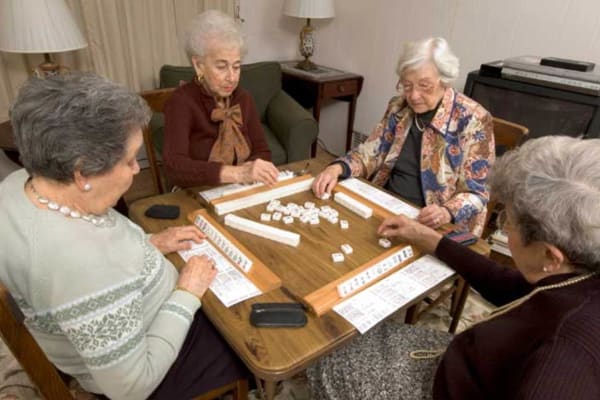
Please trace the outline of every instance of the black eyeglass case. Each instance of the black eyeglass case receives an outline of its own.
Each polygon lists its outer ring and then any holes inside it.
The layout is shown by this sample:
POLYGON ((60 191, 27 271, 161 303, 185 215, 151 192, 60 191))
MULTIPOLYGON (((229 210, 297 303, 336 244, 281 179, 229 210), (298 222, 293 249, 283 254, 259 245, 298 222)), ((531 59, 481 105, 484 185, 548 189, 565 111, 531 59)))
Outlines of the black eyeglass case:
POLYGON ((252 305, 250 317, 251 324, 256 327, 301 327, 306 325, 307 319, 304 310, 303 305, 299 303, 256 303, 252 305))
POLYGON ((180 214, 180 210, 179 206, 171 205, 156 204, 149 207, 145 212, 145 216, 153 218, 162 219, 174 219, 178 218, 180 214))

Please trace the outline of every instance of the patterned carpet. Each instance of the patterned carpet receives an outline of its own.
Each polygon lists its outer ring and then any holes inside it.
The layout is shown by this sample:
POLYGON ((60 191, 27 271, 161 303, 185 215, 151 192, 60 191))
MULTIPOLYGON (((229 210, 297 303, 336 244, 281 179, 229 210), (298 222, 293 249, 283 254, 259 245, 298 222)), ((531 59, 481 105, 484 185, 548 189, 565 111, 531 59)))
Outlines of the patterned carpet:
MULTIPOLYGON (((31 383, 23 370, 7 348, 0 341, 0 400, 32 400, 41 399, 37 390, 31 383)), ((485 317, 491 309, 489 305, 476 294, 472 292, 469 296, 458 328, 461 331, 485 317)), ((304 374, 299 375, 279 385, 276 400, 308 400, 309 398, 306 381, 304 374)), ((447 310, 449 305, 447 303, 435 308, 418 323, 441 330, 447 330, 450 320, 447 310)), ((248 400, 258 400, 260 396, 253 390, 249 395, 248 400)), ((86 394, 76 393, 77 399, 86 400, 93 398, 86 394)), ((396 315, 392 317, 403 321, 403 315, 396 315)))

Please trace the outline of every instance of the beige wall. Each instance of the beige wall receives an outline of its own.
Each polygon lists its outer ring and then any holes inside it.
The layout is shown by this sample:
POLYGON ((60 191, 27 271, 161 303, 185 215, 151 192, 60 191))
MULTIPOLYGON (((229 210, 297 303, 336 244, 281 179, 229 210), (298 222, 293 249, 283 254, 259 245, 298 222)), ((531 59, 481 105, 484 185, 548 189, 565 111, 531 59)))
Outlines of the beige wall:
MULTIPOLYGON (((358 103, 355 130, 367 133, 381 116, 389 98, 393 95, 396 77, 394 73, 395 64, 403 42, 430 36, 443 36, 448 40, 461 61, 461 74, 455 87, 462 90, 467 72, 477 69, 482 62, 526 54, 578 59, 600 63, 600 2, 596 0, 387 0, 336 0, 336 17, 331 20, 315 20, 313 24, 316 30, 316 53, 313 60, 321 64, 361 74, 366 78, 358 103)), ((242 16, 248 36, 249 51, 247 61, 271 59, 282 60, 298 57, 297 35, 304 21, 280 15, 284 0, 240 0, 242 16)), ((337 131, 344 131, 345 107, 334 103, 322 113, 321 138, 343 137, 337 131)))

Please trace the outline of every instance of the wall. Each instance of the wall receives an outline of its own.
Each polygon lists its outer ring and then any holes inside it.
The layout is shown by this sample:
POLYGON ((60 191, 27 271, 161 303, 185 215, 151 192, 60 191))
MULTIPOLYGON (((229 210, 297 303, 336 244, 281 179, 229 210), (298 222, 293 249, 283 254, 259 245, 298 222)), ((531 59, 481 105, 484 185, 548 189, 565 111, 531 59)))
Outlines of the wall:
MULTIPOLYGON (((468 72, 479 68, 480 63, 521 55, 551 56, 591 61, 600 64, 600 2, 595 0, 446 0, 336 0, 336 18, 329 20, 314 20, 316 47, 314 61, 321 64, 361 74, 365 77, 363 89, 358 101, 355 130, 367 134, 381 117, 389 98, 395 93, 394 88, 397 78, 393 70, 403 42, 431 36, 443 36, 448 40, 461 61, 461 74, 455 86, 462 90, 468 72)), ((284 0, 240 0, 240 12, 245 21, 249 52, 246 61, 270 60, 286 60, 298 58, 298 34, 303 24, 302 20, 281 15, 284 0)), ((344 137, 346 105, 336 102, 323 109, 319 135, 338 149, 341 142, 333 139, 344 137)))

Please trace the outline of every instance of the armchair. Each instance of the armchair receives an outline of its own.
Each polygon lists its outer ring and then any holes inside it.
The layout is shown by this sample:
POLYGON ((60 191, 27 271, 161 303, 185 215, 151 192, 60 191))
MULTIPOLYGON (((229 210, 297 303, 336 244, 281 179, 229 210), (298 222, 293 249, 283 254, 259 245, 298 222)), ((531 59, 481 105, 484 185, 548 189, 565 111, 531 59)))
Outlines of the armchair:
MULTIPOLYGON (((282 76, 280 64, 276 62, 261 62, 242 65, 240 81, 240 86, 249 91, 255 102, 271 153, 273 163, 279 165, 309 158, 311 144, 317 139, 318 131, 318 126, 312 115, 281 89, 282 76)), ((181 81, 190 81, 194 75, 193 67, 164 65, 160 71, 160 88, 177 87, 181 81)), ((159 153, 162 151, 161 140, 155 140, 162 137, 163 121, 161 117, 155 117, 151 123, 156 149, 159 153)))

